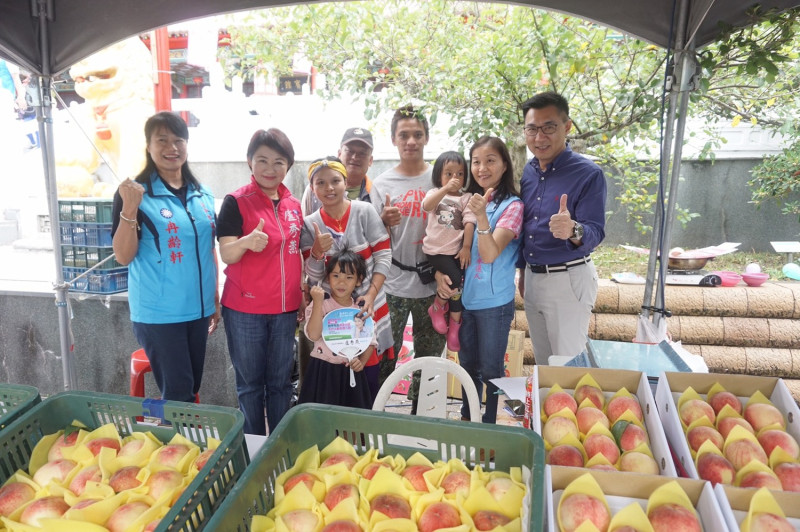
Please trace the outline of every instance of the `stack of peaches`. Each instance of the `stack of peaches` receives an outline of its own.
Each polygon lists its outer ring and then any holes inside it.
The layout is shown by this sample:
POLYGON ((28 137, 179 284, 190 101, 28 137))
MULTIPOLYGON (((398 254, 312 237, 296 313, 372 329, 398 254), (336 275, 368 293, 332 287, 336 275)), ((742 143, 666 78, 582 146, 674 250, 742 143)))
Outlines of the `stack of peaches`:
POLYGON ((703 528, 699 517, 690 499, 677 482, 671 481, 655 489, 648 498, 646 504, 646 511, 638 501, 633 501, 613 513, 600 486, 588 472, 566 486, 558 501, 557 518, 559 529, 564 532, 597 530, 603 532, 610 530, 618 531, 629 530, 664 532, 701 532, 703 528))
POLYGON ((273 508, 264 516, 254 516, 251 531, 311 532, 412 531, 429 532, 445 528, 464 532, 480 530, 520 531, 526 489, 521 468, 512 468, 511 472, 483 471, 479 465, 471 471, 458 459, 433 463, 418 452, 406 459, 400 455, 380 457, 377 450, 371 449, 359 456, 351 444, 337 437, 321 451, 314 445, 301 453, 292 468, 281 473, 276 480, 273 508))
POLYGON ((17 470, 0 489, 0 520, 8 531, 30 531, 32 526, 54 531, 77 530, 92 532, 152 531, 214 452, 220 441, 209 441, 209 449, 202 452, 196 444, 177 434, 165 445, 150 433, 135 433, 122 439, 113 423, 91 431, 75 427, 42 438, 31 453, 28 471, 17 470))
POLYGON ((552 465, 571 466, 652 474, 659 474, 659 469, 652 452, 639 401, 624 387, 608 398, 588 373, 578 383, 571 394, 557 385, 552 387, 542 403, 542 434, 547 452, 547 462, 552 465))
POLYGON ((715 483, 730 484, 741 487, 764 487, 775 490, 800 491, 800 448, 796 439, 786 431, 786 421, 781 411, 758 390, 749 398, 744 406, 739 398, 717 383, 707 392, 705 401, 691 386, 681 394, 678 403, 678 412, 685 435, 700 478, 715 483))

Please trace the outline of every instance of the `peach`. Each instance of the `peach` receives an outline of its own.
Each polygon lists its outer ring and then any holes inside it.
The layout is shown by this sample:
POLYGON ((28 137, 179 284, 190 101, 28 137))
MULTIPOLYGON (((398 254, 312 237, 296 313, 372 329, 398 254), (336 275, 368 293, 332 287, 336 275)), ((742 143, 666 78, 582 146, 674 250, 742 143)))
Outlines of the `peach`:
POLYGON ((755 434, 754 430, 750 423, 743 418, 730 416, 722 418, 717 421, 717 430, 719 431, 723 438, 726 438, 732 429, 736 426, 741 426, 750 433, 755 434))
POLYGON ((561 391, 548 395, 545 399, 543 407, 546 416, 549 417, 565 408, 569 410, 574 414, 577 410, 577 405, 576 401, 569 393, 561 391))
POLYGON ((11 482, 0 488, 0 516, 8 516, 21 506, 34 498, 35 491, 29 484, 22 482, 11 482))
POLYGON ((356 458, 351 455, 347 453, 335 453, 330 456, 326 459, 320 464, 320 468, 324 468, 333 466, 340 463, 344 464, 349 471, 356 462, 356 458))
POLYGON ((350 498, 354 499, 357 508, 358 505, 359 497, 359 491, 356 485, 345 483, 332 486, 327 492, 323 501, 327 508, 331 510, 344 500, 350 498))
POLYGON ((410 519, 411 515, 411 506, 404 498, 395 494, 387 493, 376 496, 371 502, 370 507, 370 513, 377 511, 393 519, 395 518, 410 519))
POLYGON ((495 500, 501 500, 512 487, 514 482, 510 478, 504 477, 495 477, 486 484, 487 491, 492 495, 495 500))
POLYGON ((782 485, 779 479, 774 473, 766 471, 752 471, 742 477, 739 483, 739 487, 746 488, 759 488, 763 487, 774 490, 782 491, 782 485))
POLYGON ((141 485, 141 481, 136 477, 141 469, 137 466, 129 466, 118 469, 110 478, 109 484, 116 494, 126 490, 135 488, 141 485))
POLYGON ((122 457, 134 455, 141 450, 144 444, 143 440, 139 439, 135 439, 126 443, 122 446, 116 456, 122 457))
POLYGON ((80 496, 84 491, 87 482, 100 482, 102 479, 102 473, 98 465, 90 465, 83 469, 78 474, 74 476, 69 485, 69 490, 76 495, 80 496))
POLYGON ((134 501, 122 505, 112 512, 104 526, 111 532, 123 532, 128 529, 131 525, 139 516, 150 508, 150 505, 142 501, 134 501))
POLYGON ((764 403, 750 403, 745 407, 743 415, 753 428, 757 432, 768 426, 778 426, 785 429, 785 421, 783 416, 779 409, 770 404, 764 403))
POLYGON ((471 478, 470 474, 463 471, 453 471, 444 477, 441 483, 440 487, 443 488, 446 494, 452 494, 461 493, 466 496, 469 492, 471 483, 471 478))
POLYGON ((369 480, 371 480, 377 472, 379 468, 383 467, 390 468, 390 467, 387 463, 379 461, 375 461, 366 465, 361 472, 361 476, 369 480))
POLYGON ((741 402, 737 396, 730 392, 724 391, 716 393, 710 400, 709 403, 717 416, 725 405, 731 406, 737 413, 742 414, 742 406, 741 402))
POLYGON ((207 449, 199 454, 197 458, 195 459, 194 466, 199 470, 203 469, 212 455, 213 455, 216 449, 207 449))
POLYGON ((476 529, 482 531, 491 531, 498 527, 503 526, 511 521, 506 515, 496 512, 488 510, 478 510, 473 517, 473 521, 476 529))
POLYGON ((424 473, 432 469, 430 466, 424 465, 413 465, 408 467, 403 471, 402 476, 407 479, 416 491, 428 491, 426 480, 424 478, 424 473))
POLYGON ((40 527, 40 519, 59 518, 70 508, 61 496, 50 496, 37 499, 32 502, 23 510, 19 520, 22 524, 40 527))
POLYGON ((630 410, 632 413, 638 420, 643 421, 641 406, 635 398, 628 396, 618 396, 611 399, 606 406, 606 413, 609 419, 612 424, 627 411, 630 410))
POLYGON ((585 494, 576 493, 566 497, 560 502, 558 510, 558 516, 562 526, 562 531, 567 532, 571 532, 575 530, 582 524, 587 521, 594 525, 599 531, 607 531, 610 521, 610 515, 608 509, 599 499, 585 494))
POLYGON ((633 450, 641 444, 648 442, 647 432, 636 424, 624 420, 620 420, 615 423, 611 431, 614 436, 618 446, 623 451, 633 450))
POLYGON ((321 532, 361 532, 361 529, 358 524, 351 520, 338 520, 330 523, 323 527, 321 532))
POLYGON ((317 529, 319 522, 319 518, 312 511, 305 509, 300 509, 287 512, 280 516, 289 531, 294 532, 311 532, 317 529))
POLYGON ((552 445, 556 444, 567 435, 570 434, 578 438, 578 427, 571 419, 561 416, 555 416, 548 419, 545 423, 542 430, 542 436, 546 442, 552 445))
POLYGON ((582 453, 576 447, 569 445, 559 445, 552 448, 548 455, 548 464, 554 465, 580 467, 584 467, 584 461, 582 453))
POLYGON ((157 451, 156 462, 164 466, 176 469, 181 460, 190 450, 188 446, 184 444, 167 444, 157 451))
POLYGON ((616 463, 620 456, 620 451, 613 439, 604 434, 597 433, 593 433, 584 440, 584 447, 588 460, 597 454, 601 454, 612 464, 616 463))
POLYGON ((780 481, 784 491, 800 492, 800 464, 792 462, 784 462, 774 467, 774 471, 780 481))
POLYGON ((302 472, 292 476, 285 481, 284 486, 284 492, 289 493, 297 484, 301 482, 305 484, 309 491, 311 491, 317 479, 311 474, 306 472, 302 472))
POLYGON ((703 453, 697 460, 697 467, 698 475, 701 479, 709 481, 714 485, 718 483, 731 485, 735 476, 735 470, 732 464, 724 457, 715 453, 703 453))
POLYGON ((763 512, 752 515, 750 523, 750 532, 793 532, 797 529, 784 517, 774 514, 763 512))
POLYGON ((648 454, 636 451, 630 451, 623 454, 620 459, 620 470, 622 471, 639 473, 655 475, 659 475, 659 468, 657 462, 650 456, 648 454))
POLYGON ((98 438, 84 442, 84 444, 90 451, 94 456, 97 456, 102 448, 107 447, 115 450, 115 456, 121 448, 120 443, 117 439, 104 437, 102 438, 98 438))
POLYGON ((682 404, 679 411, 680 418, 687 427, 695 421, 704 417, 705 417, 713 424, 716 418, 716 415, 712 407, 706 402, 700 399, 689 399, 682 404))
POLYGON ((53 481, 58 483, 62 483, 71 471, 76 467, 76 463, 70 460, 64 459, 59 459, 47 463, 37 470, 33 477, 34 482, 43 487, 53 481))
POLYGON ((746 465, 752 460, 756 460, 767 465, 767 455, 758 443, 745 439, 741 439, 727 444, 724 451, 725 456, 731 463, 737 471, 746 465))
POLYGON ((173 493, 183 482, 183 476, 180 472, 173 470, 165 469, 154 473, 147 479, 148 493, 153 499, 158 500, 162 498, 165 494, 173 493))
POLYGON ((420 532, 432 532, 436 530, 456 527, 461 525, 461 521, 459 511, 453 506, 445 502, 434 502, 426 507, 418 519, 418 527, 420 532))
POLYGON ((64 458, 63 457, 61 449, 64 447, 70 447, 74 445, 80 432, 76 431, 67 435, 59 436, 51 446, 48 452, 48 461, 53 461, 64 458))
POLYGON ((651 510, 647 516, 655 532, 703 532, 698 518, 693 511, 680 505, 672 503, 665 503, 651 510))
POLYGON ((696 452, 697 452, 703 443, 710 440, 713 445, 722 450, 724 443, 724 439, 718 431, 712 427, 703 425, 699 425, 689 430, 686 435, 690 448, 696 452))
POLYGON ((610 426, 608 418, 600 409, 592 407, 584 407, 577 411, 576 416, 579 432, 586 435, 592 427, 597 423, 600 423, 603 427, 608 428, 610 426))
POLYGON ((763 431, 758 434, 757 439, 762 446, 768 458, 776 447, 780 447, 795 459, 800 458, 800 447, 795 439, 788 433, 782 430, 774 429, 769 429, 763 431))
POLYGON ((161 521, 161 519, 157 519, 150 522, 144 527, 143 532, 155 532, 156 528, 157 528, 161 521))
POLYGON ((599 388, 589 385, 582 385, 575 389, 573 396, 578 405, 582 404, 584 400, 588 398, 594 405, 597 409, 602 409, 605 403, 605 396, 599 388))

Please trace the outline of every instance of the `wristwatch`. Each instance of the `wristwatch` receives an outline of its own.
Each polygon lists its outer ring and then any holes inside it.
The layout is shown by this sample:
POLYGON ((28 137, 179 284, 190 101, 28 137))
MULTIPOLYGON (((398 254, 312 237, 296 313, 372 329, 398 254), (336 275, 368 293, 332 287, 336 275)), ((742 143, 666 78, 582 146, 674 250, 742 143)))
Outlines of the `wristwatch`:
POLYGON ((584 233, 584 229, 583 225, 576 221, 575 221, 572 235, 570 238, 574 240, 582 240, 584 233))

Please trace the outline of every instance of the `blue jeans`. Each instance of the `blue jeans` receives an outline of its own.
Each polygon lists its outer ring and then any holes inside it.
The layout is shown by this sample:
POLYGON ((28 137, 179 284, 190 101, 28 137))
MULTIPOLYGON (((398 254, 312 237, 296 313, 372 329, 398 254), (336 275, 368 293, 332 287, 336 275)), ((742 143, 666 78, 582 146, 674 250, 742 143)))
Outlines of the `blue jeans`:
POLYGON ((201 385, 207 342, 209 317, 190 321, 165 324, 149 324, 136 322, 132 323, 134 335, 149 359, 153 375, 163 399, 188 402, 194 402, 201 385))
MULTIPOLYGON (((461 347, 459 354, 459 363, 471 377, 480 399, 484 383, 486 384, 486 400, 485 411, 482 417, 482 423, 496 423, 498 397, 496 393, 498 389, 489 379, 504 377, 504 360, 512 318, 514 314, 514 300, 497 307, 479 310, 464 309, 462 316, 462 324, 458 334, 461 347)), ((462 417, 470 417, 466 394, 462 391, 463 402, 461 412, 462 417)))
POLYGON ((222 310, 229 352, 236 376, 236 384, 240 410, 244 415, 244 433, 266 436, 265 410, 271 434, 288 410, 292 395, 291 375, 293 368, 294 338, 297 322, 297 311, 278 314, 252 314, 236 311, 223 306, 222 310))

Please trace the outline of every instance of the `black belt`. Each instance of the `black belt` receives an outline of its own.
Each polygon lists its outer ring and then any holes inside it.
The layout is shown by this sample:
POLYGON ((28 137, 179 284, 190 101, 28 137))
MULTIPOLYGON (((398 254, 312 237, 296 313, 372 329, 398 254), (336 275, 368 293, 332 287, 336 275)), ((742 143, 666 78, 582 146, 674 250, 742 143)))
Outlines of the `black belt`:
POLYGON ((536 265, 528 264, 528 268, 534 273, 551 273, 567 271, 570 268, 582 265, 591 262, 591 256, 585 256, 585 257, 562 263, 547 265, 536 265))

